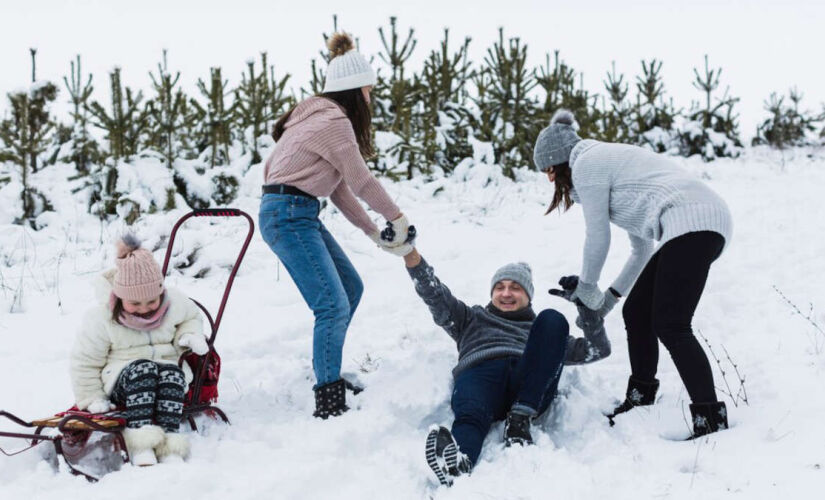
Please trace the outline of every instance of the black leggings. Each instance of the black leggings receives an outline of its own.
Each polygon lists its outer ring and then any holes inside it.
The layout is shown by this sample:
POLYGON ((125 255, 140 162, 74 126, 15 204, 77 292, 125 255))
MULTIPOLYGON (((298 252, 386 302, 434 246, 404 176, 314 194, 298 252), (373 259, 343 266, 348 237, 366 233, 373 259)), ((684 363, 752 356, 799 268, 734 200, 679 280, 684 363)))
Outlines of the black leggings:
POLYGON ((658 338, 668 350, 693 403, 717 402, 711 367, 707 357, 692 331, 691 324, 694 313, 705 286, 710 266, 720 254, 724 246, 724 238, 716 232, 703 231, 684 234, 666 243, 652 257, 642 272, 631 291, 623 308, 623 315, 627 334, 632 376, 640 381, 651 382, 655 379, 659 355, 658 338))

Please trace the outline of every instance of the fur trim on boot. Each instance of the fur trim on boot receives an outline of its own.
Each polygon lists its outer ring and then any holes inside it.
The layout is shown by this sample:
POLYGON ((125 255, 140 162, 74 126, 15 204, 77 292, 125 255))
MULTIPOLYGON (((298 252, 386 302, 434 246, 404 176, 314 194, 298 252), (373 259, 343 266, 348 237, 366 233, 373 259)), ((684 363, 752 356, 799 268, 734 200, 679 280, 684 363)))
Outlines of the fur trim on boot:
POLYGON ((189 437, 184 434, 167 432, 165 435, 165 440, 155 449, 158 460, 162 462, 169 462, 182 461, 189 457, 190 451, 189 437))
POLYGON ((164 434, 162 429, 155 425, 146 425, 139 428, 126 428, 122 432, 132 464, 138 466, 142 466, 155 465, 157 461, 154 449, 159 446, 164 442, 164 434))

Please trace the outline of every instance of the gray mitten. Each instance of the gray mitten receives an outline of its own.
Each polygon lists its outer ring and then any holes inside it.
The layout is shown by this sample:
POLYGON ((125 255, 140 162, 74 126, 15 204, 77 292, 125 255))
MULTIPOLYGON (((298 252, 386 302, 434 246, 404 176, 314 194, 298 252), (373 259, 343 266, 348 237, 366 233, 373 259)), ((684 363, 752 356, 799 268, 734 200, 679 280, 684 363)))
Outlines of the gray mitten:
POLYGON ((576 326, 577 326, 584 331, 586 336, 591 333, 594 333, 603 327, 604 320, 599 311, 595 311, 583 305, 577 305, 578 316, 575 321, 576 326))
POLYGON ((605 299, 604 293, 600 291, 596 285, 583 282, 579 280, 578 284, 573 294, 573 299, 578 299, 586 306, 594 311, 598 311, 603 307, 605 299))

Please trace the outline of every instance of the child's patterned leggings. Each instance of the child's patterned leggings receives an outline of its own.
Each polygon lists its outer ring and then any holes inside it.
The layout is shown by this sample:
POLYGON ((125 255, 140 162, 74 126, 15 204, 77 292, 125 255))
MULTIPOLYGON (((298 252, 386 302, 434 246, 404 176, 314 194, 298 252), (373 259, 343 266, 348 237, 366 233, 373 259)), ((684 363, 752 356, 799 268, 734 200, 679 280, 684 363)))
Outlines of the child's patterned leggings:
POLYGON ((177 432, 181 421, 186 385, 184 372, 175 365, 162 363, 141 359, 131 363, 122 370, 112 392, 111 398, 116 405, 125 407, 124 417, 129 428, 135 428, 154 423, 160 426, 167 432, 177 432))

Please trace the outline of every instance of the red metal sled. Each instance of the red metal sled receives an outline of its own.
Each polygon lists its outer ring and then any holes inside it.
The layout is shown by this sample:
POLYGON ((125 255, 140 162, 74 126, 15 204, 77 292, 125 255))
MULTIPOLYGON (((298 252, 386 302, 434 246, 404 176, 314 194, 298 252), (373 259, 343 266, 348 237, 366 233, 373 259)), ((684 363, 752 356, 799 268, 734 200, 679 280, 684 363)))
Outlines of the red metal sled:
MULTIPOLYGON (((168 243, 162 271, 166 275, 177 231, 185 221, 192 217, 244 217, 248 223, 248 233, 229 276, 217 314, 214 319, 206 308, 194 299, 190 299, 202 310, 209 322, 211 334, 208 340, 209 352, 202 357, 189 352, 180 357, 179 365, 185 362, 191 367, 194 376, 187 392, 183 415, 193 430, 198 430, 194 416, 204 413, 213 417, 217 416, 226 423, 230 422, 222 410, 213 404, 217 401, 217 383, 220 370, 220 358, 214 348, 214 343, 234 279, 254 234, 254 222, 248 214, 238 208, 193 210, 179 219, 173 227, 168 243)), ((47 418, 28 422, 8 412, 0 410, 0 416, 28 429, 34 429, 34 433, 21 433, 0 431, 0 437, 17 438, 27 441, 29 446, 13 452, 0 451, 7 456, 12 456, 28 450, 45 441, 52 442, 57 458, 63 462, 72 474, 83 476, 94 483, 98 478, 80 470, 71 464, 71 459, 82 455, 92 434, 98 432, 110 437, 115 451, 120 453, 124 463, 129 461, 128 451, 121 432, 125 426, 125 420, 116 416, 117 410, 106 414, 96 415, 73 408, 47 418), (58 432, 54 435, 44 435, 43 430, 48 427, 56 428, 58 432)))

